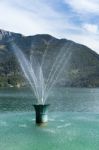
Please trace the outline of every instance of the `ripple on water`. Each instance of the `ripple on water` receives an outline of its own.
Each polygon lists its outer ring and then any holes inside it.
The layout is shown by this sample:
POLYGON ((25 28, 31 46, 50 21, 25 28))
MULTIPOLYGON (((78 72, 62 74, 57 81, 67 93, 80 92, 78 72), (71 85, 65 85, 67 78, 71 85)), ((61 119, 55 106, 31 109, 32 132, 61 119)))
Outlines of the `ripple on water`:
POLYGON ((60 122, 65 122, 65 120, 60 120, 60 122))
POLYGON ((72 123, 68 123, 61 125, 57 126, 57 128, 64 128, 72 125, 70 124, 72 123))
POLYGON ((6 127, 7 126, 8 126, 7 122, 2 120, 0 120, 0 126, 6 127))
POLYGON ((43 131, 48 132, 54 134, 57 132, 53 129, 43 129, 43 131))
POLYGON ((55 121, 55 119, 51 118, 49 118, 49 121, 55 121))
POLYGON ((19 124, 18 126, 21 128, 27 128, 27 125, 25 124, 19 124))

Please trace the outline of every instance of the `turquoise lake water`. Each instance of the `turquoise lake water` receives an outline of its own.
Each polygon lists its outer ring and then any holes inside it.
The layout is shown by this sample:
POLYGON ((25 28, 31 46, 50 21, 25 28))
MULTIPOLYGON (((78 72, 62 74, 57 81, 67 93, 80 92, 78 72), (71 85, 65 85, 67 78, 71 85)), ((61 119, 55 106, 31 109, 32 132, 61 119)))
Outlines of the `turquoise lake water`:
POLYGON ((74 88, 60 88, 58 89, 54 89, 50 94, 48 101, 51 105, 49 111, 49 121, 47 127, 37 127, 35 124, 35 115, 32 104, 35 102, 35 98, 30 90, 24 89, 1 89, 0 92, 0 150, 99 150, 99 89, 90 89, 82 88, 84 89, 74 88))

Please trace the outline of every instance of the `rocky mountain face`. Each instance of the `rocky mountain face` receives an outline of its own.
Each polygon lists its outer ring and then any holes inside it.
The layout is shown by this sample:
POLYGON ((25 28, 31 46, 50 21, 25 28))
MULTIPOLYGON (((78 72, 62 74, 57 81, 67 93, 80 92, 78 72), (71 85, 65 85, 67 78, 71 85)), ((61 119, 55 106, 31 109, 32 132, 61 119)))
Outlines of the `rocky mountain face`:
MULTIPOLYGON (((69 50, 72 54, 69 60, 68 66, 64 68, 63 74, 64 78, 59 78, 58 84, 62 86, 73 87, 99 87, 99 55, 97 54, 92 50, 85 46, 66 39, 59 39, 55 38, 50 35, 44 34, 40 35, 40 34, 32 36, 24 36, 20 34, 15 33, 11 33, 15 43, 24 53, 27 56, 28 60, 32 52, 33 54, 37 56, 40 62, 40 63, 46 49, 48 50, 47 62, 45 69, 51 60, 55 60, 56 55, 63 47, 67 52, 67 50, 69 46, 69 50)), ((13 52, 10 48, 5 38, 4 37, 4 33, 9 33, 6 31, 0 30, 0 85, 1 87, 14 86, 27 86, 28 84, 26 80, 25 79, 17 60, 13 52)), ((47 73, 47 68, 46 71, 47 73)))

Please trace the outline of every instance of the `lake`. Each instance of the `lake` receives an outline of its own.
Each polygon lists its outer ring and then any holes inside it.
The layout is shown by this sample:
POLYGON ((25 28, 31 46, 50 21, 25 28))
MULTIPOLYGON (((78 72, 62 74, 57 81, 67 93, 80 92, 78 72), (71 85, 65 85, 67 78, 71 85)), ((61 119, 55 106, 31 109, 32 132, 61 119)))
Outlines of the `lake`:
POLYGON ((35 98, 31 90, 23 88, 21 89, 9 88, 9 89, 3 87, 0 91, 0 149, 3 150, 98 150, 99 148, 99 89, 97 88, 91 89, 93 88, 56 88, 52 90, 48 99, 47 103, 51 104, 49 108, 49 121, 47 127, 37 127, 35 124, 35 115, 33 105, 35 102, 35 98))

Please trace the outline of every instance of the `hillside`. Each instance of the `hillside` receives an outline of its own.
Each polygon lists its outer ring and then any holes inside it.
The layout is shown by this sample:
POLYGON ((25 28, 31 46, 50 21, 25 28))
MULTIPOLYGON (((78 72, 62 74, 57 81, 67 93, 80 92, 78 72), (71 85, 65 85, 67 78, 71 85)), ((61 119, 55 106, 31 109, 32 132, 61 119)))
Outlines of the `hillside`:
MULTIPOLYGON (((66 39, 58 39, 46 34, 30 36, 24 36, 20 34, 12 33, 15 42, 20 49, 26 54, 28 59, 31 54, 32 50, 38 57, 40 61, 42 57, 46 48, 46 44, 49 43, 48 50, 49 54, 48 59, 48 61, 53 60, 54 60, 56 52, 57 53, 65 44, 65 48, 67 51, 68 45, 72 45, 70 47, 71 54, 72 52, 71 58, 69 64, 67 68, 65 68, 64 72, 65 80, 59 79, 59 85, 63 86, 76 87, 99 87, 99 55, 94 52, 94 51, 85 46, 66 39)), ((10 49, 7 43, 5 38, 3 38, 3 30, 0 30, 0 87, 17 86, 27 86, 28 84, 25 79, 23 74, 17 61, 13 53, 10 49)))

